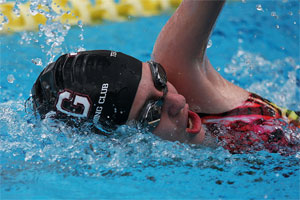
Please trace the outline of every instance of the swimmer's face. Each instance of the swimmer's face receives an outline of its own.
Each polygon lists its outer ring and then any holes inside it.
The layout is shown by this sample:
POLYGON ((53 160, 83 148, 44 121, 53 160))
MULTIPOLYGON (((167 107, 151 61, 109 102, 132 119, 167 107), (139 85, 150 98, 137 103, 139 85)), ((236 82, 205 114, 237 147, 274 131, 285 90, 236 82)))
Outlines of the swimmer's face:
MULTIPOLYGON (((201 127, 200 131, 195 134, 187 133, 186 129, 188 125, 188 113, 189 107, 184 97, 178 93, 174 86, 171 83, 167 82, 168 92, 165 98, 164 103, 162 107, 162 111, 161 115, 160 122, 153 132, 156 135, 164 139, 172 141, 178 141, 188 143, 201 143, 204 138, 204 129, 201 127)), ((156 100, 163 96, 163 92, 156 89, 154 85, 150 68, 148 63, 143 63, 142 77, 140 82, 134 102, 129 115, 129 120, 134 120, 138 117, 140 112, 146 101, 152 99, 156 100)))

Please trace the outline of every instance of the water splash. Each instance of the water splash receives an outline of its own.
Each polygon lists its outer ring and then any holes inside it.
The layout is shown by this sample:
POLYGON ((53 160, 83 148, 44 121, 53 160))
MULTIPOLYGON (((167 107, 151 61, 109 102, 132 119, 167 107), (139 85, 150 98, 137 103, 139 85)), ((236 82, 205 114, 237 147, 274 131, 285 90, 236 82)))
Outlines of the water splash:
MULTIPOLYGON (((6 173, 2 175, 6 177, 12 176, 16 169, 21 173, 28 170, 37 173, 44 171, 52 171, 69 175, 95 177, 107 176, 107 172, 112 176, 122 176, 122 174, 129 172, 132 174, 138 173, 142 169, 162 166, 169 167, 185 167, 206 169, 217 168, 225 171, 245 165, 251 165, 260 162, 260 168, 268 168, 268 163, 274 161, 268 157, 272 156, 265 152, 256 153, 253 155, 232 155, 222 148, 213 149, 196 145, 191 145, 175 142, 171 142, 162 140, 150 133, 143 132, 127 126, 120 127, 113 135, 109 136, 98 135, 91 132, 89 128, 76 129, 65 125, 64 123, 48 118, 42 121, 36 118, 33 113, 25 114, 22 100, 18 102, 10 101, 0 105, 0 127, 2 131, 0 137, 0 150, 2 157, 2 170, 6 173), (14 161, 14 165, 9 164, 14 161)), ((294 163, 300 160, 294 160, 294 155, 289 158, 279 158, 280 162, 284 159, 289 160, 294 163)), ((275 160, 280 155, 274 155, 275 160)))
POLYGON ((253 92, 265 97, 279 105, 287 108, 296 110, 300 110, 299 100, 299 87, 297 84, 297 70, 299 70, 299 66, 294 58, 290 57, 287 57, 273 61, 268 60, 262 56, 257 54, 245 51, 240 48, 232 58, 230 63, 225 69, 224 67, 224 72, 231 75, 231 80, 229 81, 240 83, 249 91, 253 92), (252 79, 256 80, 258 81, 253 82, 252 79), (283 65, 285 70, 282 71, 283 65))
MULTIPOLYGON (((42 61, 44 63, 48 63, 53 62, 56 56, 63 54, 66 48, 65 45, 65 39, 71 27, 69 24, 63 24, 55 19, 70 11, 64 11, 60 10, 56 12, 52 9, 50 0, 30 0, 30 12, 32 15, 41 14, 46 17, 47 20, 45 24, 39 24, 39 31, 37 34, 32 32, 26 32, 22 33, 22 39, 18 42, 21 44, 31 44, 33 43, 39 45, 40 49, 47 57, 47 59, 42 61), (43 9, 38 9, 40 4, 43 9)), ((81 22, 77 25, 81 28, 81 32, 78 37, 83 41, 83 26, 81 22)), ((14 10, 17 14, 19 11, 19 3, 16 3, 14 10)), ((79 47, 72 47, 75 48, 83 48, 82 45, 79 47)))

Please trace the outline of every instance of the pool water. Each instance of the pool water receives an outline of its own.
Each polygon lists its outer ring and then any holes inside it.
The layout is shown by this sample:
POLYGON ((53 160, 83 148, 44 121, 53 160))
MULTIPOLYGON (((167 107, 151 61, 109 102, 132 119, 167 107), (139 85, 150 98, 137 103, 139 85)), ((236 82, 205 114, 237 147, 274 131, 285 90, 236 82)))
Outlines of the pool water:
MULTIPOLYGON (((33 83, 43 68, 62 53, 73 52, 80 50, 107 49, 124 52, 145 61, 150 58, 154 42, 160 30, 172 13, 166 13, 159 16, 144 18, 130 18, 127 22, 113 23, 108 22, 95 26, 80 26, 73 27, 56 23, 41 26, 39 32, 25 32, 0 36, 1 49, 0 56, 0 118, 1 186, 0 199, 155 199, 300 199, 300 176, 299 172, 300 160, 300 153, 285 157, 278 154, 273 154, 263 151, 240 155, 232 155, 222 148, 213 149, 196 145, 190 145, 165 141, 151 134, 138 131, 129 127, 122 127, 109 137, 92 134, 88 129, 76 130, 49 119, 41 121, 35 118, 30 110, 25 113, 24 102, 28 97, 33 83)), ((219 72, 229 80, 242 87, 259 94, 282 106, 295 110, 300 110, 299 19, 299 1, 251 1, 227 3, 224 8, 217 23, 208 46, 208 57, 219 72)), ((300 130, 296 130, 299 135, 300 130)))

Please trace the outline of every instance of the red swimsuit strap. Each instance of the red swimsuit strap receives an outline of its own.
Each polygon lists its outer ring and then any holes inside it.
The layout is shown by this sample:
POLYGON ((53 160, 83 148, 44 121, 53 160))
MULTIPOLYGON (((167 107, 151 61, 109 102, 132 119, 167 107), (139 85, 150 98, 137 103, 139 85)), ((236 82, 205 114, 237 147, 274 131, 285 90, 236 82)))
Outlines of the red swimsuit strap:
POLYGON ((292 122, 293 123, 300 128, 299 116, 295 112, 285 109, 280 108, 268 100, 263 98, 258 95, 251 93, 246 101, 242 105, 235 108, 229 111, 223 113, 215 114, 211 114, 197 113, 201 118, 203 123, 216 123, 219 121, 227 121, 227 120, 231 121, 235 119, 239 119, 243 118, 247 122, 246 118, 253 119, 255 118, 260 119, 268 120, 273 119, 282 119, 288 123, 292 122), (289 116, 293 114, 293 120, 289 120, 289 116))

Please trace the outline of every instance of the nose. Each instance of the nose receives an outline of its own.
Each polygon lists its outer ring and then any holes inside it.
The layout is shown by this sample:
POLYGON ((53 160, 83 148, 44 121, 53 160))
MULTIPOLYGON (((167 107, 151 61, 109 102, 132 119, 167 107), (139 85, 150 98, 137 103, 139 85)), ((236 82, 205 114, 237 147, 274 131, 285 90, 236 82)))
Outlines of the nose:
POLYGON ((163 110, 165 110, 168 114, 171 117, 175 117, 184 107, 186 103, 186 101, 184 97, 182 95, 175 93, 168 92, 165 98, 164 103, 163 110))

